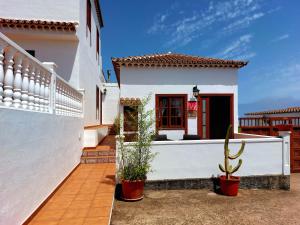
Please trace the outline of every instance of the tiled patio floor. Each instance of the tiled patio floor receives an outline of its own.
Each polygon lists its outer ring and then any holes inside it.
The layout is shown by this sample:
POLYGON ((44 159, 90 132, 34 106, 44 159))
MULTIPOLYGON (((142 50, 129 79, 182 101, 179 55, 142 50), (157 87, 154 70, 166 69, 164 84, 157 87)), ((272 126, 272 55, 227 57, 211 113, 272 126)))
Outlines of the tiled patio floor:
POLYGON ((34 225, 56 225, 60 224, 67 225, 80 225, 84 224, 89 225, 105 225, 109 224, 112 205, 114 196, 115 184, 114 176, 115 174, 115 163, 106 163, 104 164, 80 164, 79 166, 40 210, 31 221, 29 224, 34 225))

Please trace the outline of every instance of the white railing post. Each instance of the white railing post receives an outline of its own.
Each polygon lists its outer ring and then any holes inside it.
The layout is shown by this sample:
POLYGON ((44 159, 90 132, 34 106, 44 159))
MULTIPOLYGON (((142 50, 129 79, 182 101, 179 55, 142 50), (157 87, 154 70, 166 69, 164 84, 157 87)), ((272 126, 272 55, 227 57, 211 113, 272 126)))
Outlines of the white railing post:
POLYGON ((81 89, 77 90, 81 93, 81 98, 79 95, 78 102, 77 101, 78 109, 80 110, 78 110, 80 117, 84 117, 85 111, 85 106, 84 108, 85 102, 85 89, 81 89))
POLYGON ((45 108, 52 114, 56 114, 57 109, 56 108, 56 102, 57 104, 56 97, 57 93, 56 80, 56 72, 57 66, 55 63, 51 62, 43 62, 43 65, 48 68, 51 72, 47 77, 46 75, 45 88, 45 104, 49 106, 45 108))
POLYGON ((13 97, 13 85, 14 81, 13 66, 14 62, 13 58, 16 51, 12 48, 9 47, 5 53, 5 64, 6 70, 5 68, 4 85, 4 105, 8 107, 9 107, 12 105, 13 97))
POLYGON ((42 113, 45 109, 44 103, 45 93, 45 77, 46 75, 44 71, 41 71, 41 82, 39 95, 40 99, 39 97, 40 107, 40 111, 42 111, 42 113))
POLYGON ((28 98, 28 108, 31 110, 35 109, 34 108, 34 96, 35 80, 34 82, 35 78, 35 65, 33 64, 31 64, 30 69, 30 77, 29 81, 28 98))
POLYGON ((4 96, 3 90, 4 74, 4 66, 3 68, 4 62, 3 63, 4 59, 4 50, 7 45, 8 44, 0 40, 0 105, 2 105, 3 101, 3 94, 4 96))
POLYGON ((47 75, 45 78, 45 85, 44 102, 45 110, 46 112, 50 112, 50 110, 52 114, 53 113, 52 109, 52 105, 50 104, 49 97, 50 97, 49 94, 50 91, 49 84, 51 81, 49 81, 49 77, 47 75))
POLYGON ((13 94, 13 105, 15 108, 19 108, 21 105, 21 97, 22 81, 22 77, 21 72, 22 68, 23 56, 19 54, 16 54, 15 58, 14 71, 15 73, 14 77, 13 94))
POLYGON ((290 139, 291 131, 279 131, 279 136, 283 139, 282 146, 282 171, 283 175, 290 175, 290 139))
POLYGON ((37 111, 41 110, 40 109, 40 95, 39 97, 40 93, 40 74, 41 72, 39 68, 38 68, 36 72, 35 86, 34 91, 34 109, 37 111))
POLYGON ((23 62, 23 68, 22 75, 23 75, 21 91, 21 102, 23 110, 28 108, 28 97, 29 81, 29 77, 28 79, 29 73, 29 61, 28 59, 24 59, 23 62))

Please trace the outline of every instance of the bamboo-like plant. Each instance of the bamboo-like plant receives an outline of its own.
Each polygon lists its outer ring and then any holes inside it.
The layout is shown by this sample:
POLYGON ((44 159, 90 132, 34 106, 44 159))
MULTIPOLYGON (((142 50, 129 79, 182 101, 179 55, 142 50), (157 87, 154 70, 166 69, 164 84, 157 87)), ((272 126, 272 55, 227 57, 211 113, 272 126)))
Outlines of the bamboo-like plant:
POLYGON ((229 144, 229 140, 230 134, 232 127, 230 124, 227 130, 225 142, 224 147, 224 164, 225 168, 220 164, 219 163, 219 168, 222 172, 226 173, 226 179, 229 180, 231 175, 237 171, 239 171, 238 170, 242 164, 242 159, 239 159, 238 165, 237 166, 233 168, 233 166, 231 165, 229 165, 229 160, 233 160, 238 158, 243 153, 245 145, 245 141, 242 141, 242 145, 240 149, 236 155, 230 155, 230 150, 228 146, 229 144))
MULTIPOLYGON (((138 118, 136 122, 138 129, 136 135, 136 141, 129 146, 124 144, 124 137, 119 136, 119 153, 121 161, 120 165, 119 172, 121 179, 128 180, 146 180, 147 173, 151 171, 151 163, 155 156, 155 154, 151 152, 151 144, 155 133, 153 129, 155 121, 154 114, 154 110, 147 110, 146 106, 150 100, 150 94, 148 97, 141 100, 141 104, 137 108, 138 114, 138 118)), ((120 120, 120 125, 124 122, 120 120)))

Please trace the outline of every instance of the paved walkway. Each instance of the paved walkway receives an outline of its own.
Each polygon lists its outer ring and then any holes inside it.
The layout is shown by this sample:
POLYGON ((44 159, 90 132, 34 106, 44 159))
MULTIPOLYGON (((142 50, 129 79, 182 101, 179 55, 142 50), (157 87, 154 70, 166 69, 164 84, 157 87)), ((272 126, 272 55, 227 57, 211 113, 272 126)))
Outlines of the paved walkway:
POLYGON ((108 225, 110 221, 111 210, 113 202, 115 186, 115 163, 106 163, 104 164, 80 164, 79 166, 40 210, 31 221, 29 224, 34 225, 80 225, 84 224, 85 225, 108 225))

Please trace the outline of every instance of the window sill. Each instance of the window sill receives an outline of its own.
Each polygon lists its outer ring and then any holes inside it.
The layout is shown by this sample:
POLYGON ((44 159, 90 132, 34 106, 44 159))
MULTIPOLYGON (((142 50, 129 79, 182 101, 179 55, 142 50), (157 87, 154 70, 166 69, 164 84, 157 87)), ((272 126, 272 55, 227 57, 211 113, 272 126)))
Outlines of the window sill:
POLYGON ((158 128, 158 130, 185 130, 185 128, 183 127, 180 127, 176 128, 158 128))

